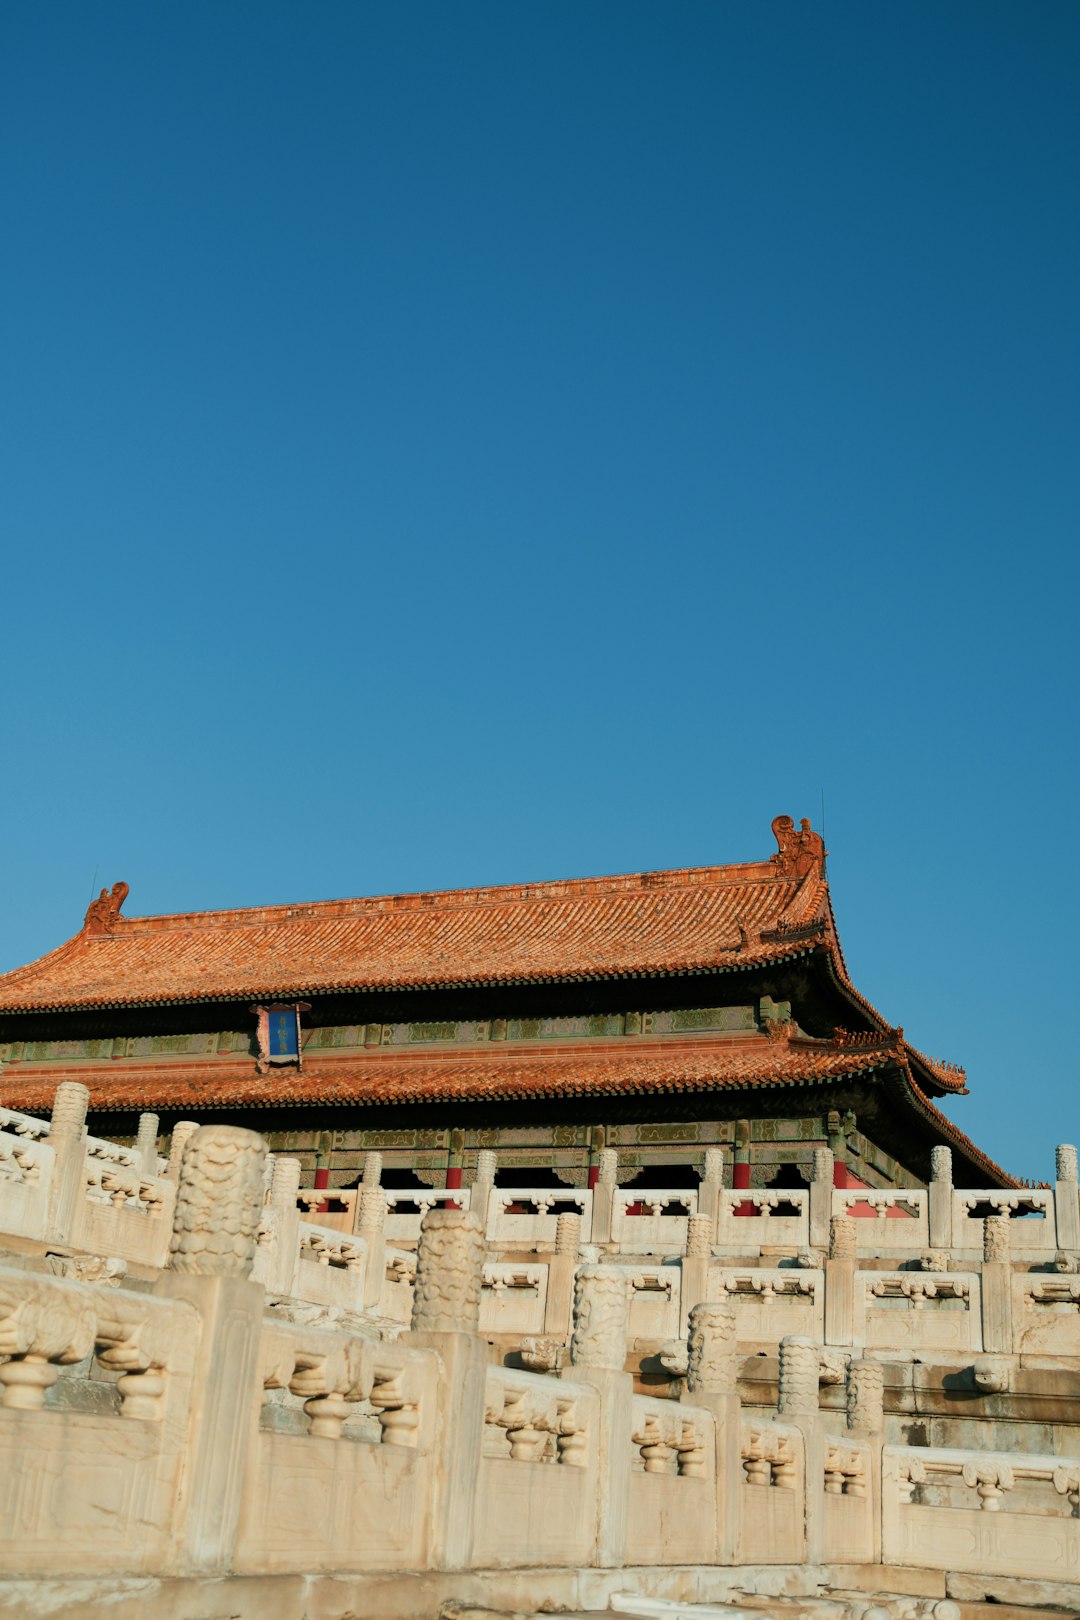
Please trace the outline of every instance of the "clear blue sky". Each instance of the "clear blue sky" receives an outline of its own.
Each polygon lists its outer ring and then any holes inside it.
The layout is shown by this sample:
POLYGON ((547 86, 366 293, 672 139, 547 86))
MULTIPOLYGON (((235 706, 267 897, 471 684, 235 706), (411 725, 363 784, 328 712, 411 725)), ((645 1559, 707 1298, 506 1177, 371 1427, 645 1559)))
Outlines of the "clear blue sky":
POLYGON ((981 1145, 1021 1175, 1051 1176, 1055 1141, 1076 1139, 1076 675, 1080 229, 1080 6, 1042 3, 438 4, 8 1, 0 23, 3 171, 3 714, 0 968, 26 962, 76 932, 95 882, 129 881, 131 914, 763 858, 774 813, 826 817, 834 898, 855 982, 919 1046, 967 1065, 973 1094, 949 1109, 981 1145))

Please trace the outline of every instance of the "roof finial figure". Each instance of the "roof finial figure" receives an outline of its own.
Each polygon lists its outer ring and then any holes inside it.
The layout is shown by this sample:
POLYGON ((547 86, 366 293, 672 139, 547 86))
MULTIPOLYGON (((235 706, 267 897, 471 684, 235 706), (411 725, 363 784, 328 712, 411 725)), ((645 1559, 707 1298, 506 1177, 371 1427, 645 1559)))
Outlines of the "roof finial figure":
POLYGON ((120 910, 129 892, 129 884, 121 881, 115 884, 110 892, 103 887, 100 894, 89 906, 84 919, 84 930, 92 934, 110 933, 120 918, 120 910))
POLYGON ((798 832, 790 815, 778 815, 771 824, 779 849, 771 858, 780 876, 801 879, 816 869, 823 870, 826 853, 822 836, 812 830, 810 820, 803 817, 798 832))

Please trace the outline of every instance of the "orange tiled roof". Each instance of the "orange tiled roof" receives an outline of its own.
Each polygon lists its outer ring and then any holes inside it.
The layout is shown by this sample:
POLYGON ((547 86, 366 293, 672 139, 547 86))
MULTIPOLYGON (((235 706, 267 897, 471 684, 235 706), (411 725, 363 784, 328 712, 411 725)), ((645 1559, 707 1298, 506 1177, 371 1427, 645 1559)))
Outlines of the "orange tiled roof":
MULTIPOLYGON (((120 914, 128 886, 120 883, 91 903, 81 932, 49 955, 0 977, 0 1013, 99 1009, 247 999, 272 1000, 348 991, 468 987, 709 973, 754 968, 817 952, 845 997, 876 1028, 875 1038, 900 1036, 855 988, 848 975, 833 918, 821 836, 781 815, 772 822, 779 852, 766 861, 555 882, 135 918, 120 914)), ((965 1090, 963 1072, 905 1048, 931 1092, 965 1090)))
POLYGON ((74 1076, 89 1086, 93 1111, 135 1112, 147 1108, 193 1116, 212 1111, 302 1107, 376 1106, 463 1102, 492 1103, 671 1094, 832 1084, 875 1073, 901 1089, 904 1108, 913 1109, 931 1126, 931 1135, 955 1146, 964 1158, 1000 1185, 1013 1180, 934 1107, 911 1074, 910 1048, 894 1033, 862 1041, 817 1041, 796 1036, 774 1042, 758 1036, 723 1040, 635 1043, 633 1051, 611 1044, 482 1049, 439 1053, 375 1049, 306 1060, 303 1071, 285 1070, 258 1076, 248 1061, 125 1063, 122 1072, 113 1066, 20 1065, 0 1079, 0 1104, 35 1113, 48 1112, 57 1083, 74 1076))
POLYGON ((127 919, 116 910, 104 927, 92 918, 79 934, 45 957, 0 977, 0 1011, 102 1008, 250 998, 278 998, 367 989, 459 987, 702 972, 755 966, 801 954, 826 939, 827 890, 818 870, 800 878, 762 862, 602 878, 127 919))
POLYGON ((0 1084, 0 1102, 5 1106, 48 1110, 58 1081, 76 1076, 89 1087, 94 1110, 130 1108, 202 1108, 287 1107, 311 1104, 360 1106, 436 1102, 562 1098, 827 1083, 887 1066, 895 1060, 895 1047, 880 1046, 871 1050, 838 1048, 834 1043, 800 1040, 769 1042, 762 1036, 739 1040, 635 1043, 632 1053, 608 1043, 509 1048, 503 1046, 441 1052, 380 1049, 306 1059, 302 1070, 273 1070, 260 1077, 249 1061, 125 1063, 121 1071, 107 1063, 100 1065, 100 1077, 90 1065, 28 1064, 8 1069, 0 1084))

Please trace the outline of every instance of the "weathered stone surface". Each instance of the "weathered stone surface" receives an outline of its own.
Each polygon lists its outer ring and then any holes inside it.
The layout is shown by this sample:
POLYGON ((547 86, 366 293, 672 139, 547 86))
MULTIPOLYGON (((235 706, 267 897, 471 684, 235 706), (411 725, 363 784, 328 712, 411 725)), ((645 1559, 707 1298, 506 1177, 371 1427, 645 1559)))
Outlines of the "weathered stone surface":
POLYGON ((482 1267, 484 1258, 484 1241, 480 1222, 470 1211, 455 1209, 431 1209, 423 1219, 418 1254, 412 1318, 413 1331, 475 1333, 479 1324, 482 1267))
POLYGON ((172 1270, 194 1274, 249 1276, 253 1262, 263 1196, 266 1144, 256 1133, 236 1127, 221 1125, 198 1128, 189 1138, 184 1153, 175 1208, 169 1262, 172 1270))
POLYGON ((705 1303, 696 1306, 690 1311, 687 1353, 687 1389, 692 1394, 732 1394, 737 1388, 738 1361, 737 1346, 737 1324, 734 1310, 728 1301, 715 1304, 705 1303))
MULTIPOLYGON (((687 1239, 652 1255, 607 1239, 604 1262, 581 1258, 589 1215, 564 1214, 527 1247, 487 1248, 478 1216, 464 1209, 431 1210, 420 1229, 419 1250, 385 1244, 385 1196, 373 1171, 354 1202, 363 1237, 298 1216, 298 1161, 279 1157, 267 1183, 259 1138, 217 1125, 193 1130, 182 1156, 170 1268, 147 1265, 145 1231, 169 1231, 174 1185, 146 1169, 150 1125, 140 1154, 83 1135, 80 1095, 61 1105, 56 1137, 79 1201, 112 1221, 126 1256, 18 1239, 0 1275, 0 1452, 8 1505, 0 1504, 0 1559, 17 1577, 0 1587, 0 1608, 32 1615, 61 1589, 64 1613, 79 1613, 78 1583, 130 1568, 141 1614, 194 1616, 208 1570, 220 1577, 212 1600, 238 1616, 257 1591, 260 1620, 303 1592, 303 1612, 412 1619, 410 1604, 456 1602, 521 1616, 556 1601, 566 1613, 602 1609, 619 1591, 684 1603, 769 1601, 779 1618, 811 1597, 825 1620, 957 1620, 956 1603, 1070 1604, 1075 1586, 1052 1578, 1080 1567, 1080 1281, 1049 1217, 1043 1249, 1035 1222, 970 1216, 994 1202, 966 1189, 955 1197, 965 1243, 928 1253, 921 1219, 908 1248, 881 1200, 873 1229, 836 1217, 837 1255, 794 1264, 815 1214, 794 1222, 794 1239, 736 1259, 701 1239, 713 1216, 685 1215, 687 1239), (502 1292, 544 1331, 478 1332, 480 1300, 502 1292), (246 1271, 254 1252, 278 1281, 271 1311, 246 1271), (52 1578, 59 1542, 71 1573, 59 1589, 52 1578), (632 1319, 659 1329, 628 1337, 632 1319), (49 1513, 33 1511, 45 1481, 49 1513)), ((53 1151, 25 1120, 0 1164, 0 1215, 48 1177, 53 1151)), ((1076 1192, 1060 1157, 1058 1188, 1031 1194, 1038 1208, 1076 1192)), ((127 1598, 112 1588, 109 1617, 123 1616, 127 1598)))
POLYGON ((628 1280, 624 1272, 613 1266, 594 1264, 579 1267, 575 1283, 573 1332, 571 1340, 571 1361, 577 1366, 622 1372, 625 1363, 628 1313, 628 1280))

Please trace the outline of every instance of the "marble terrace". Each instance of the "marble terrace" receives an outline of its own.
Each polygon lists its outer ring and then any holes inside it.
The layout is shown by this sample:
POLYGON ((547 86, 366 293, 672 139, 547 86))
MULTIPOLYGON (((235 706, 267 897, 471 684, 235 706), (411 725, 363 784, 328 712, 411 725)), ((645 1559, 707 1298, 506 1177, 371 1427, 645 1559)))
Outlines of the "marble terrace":
POLYGON ((954 1186, 952 1149, 938 1142, 925 1186, 838 1187, 832 1151, 817 1145, 804 1187, 737 1187, 723 1147, 704 1149, 693 1186, 624 1187, 618 1153, 602 1149, 592 1186, 500 1186, 498 1154, 482 1150, 467 1185, 386 1187, 379 1153, 368 1152, 354 1188, 301 1187, 301 1163, 238 1125, 178 1120, 167 1135, 149 1112, 126 1143, 90 1133, 87 1086, 66 1079, 45 1111, 0 1110, 0 1569, 0 1613, 178 1620, 335 1620, 561 1612, 776 1614, 835 1620, 958 1620, 983 1614, 1080 1613, 1080 1198, 1075 1147, 1059 1146, 1047 1186, 954 1186))

